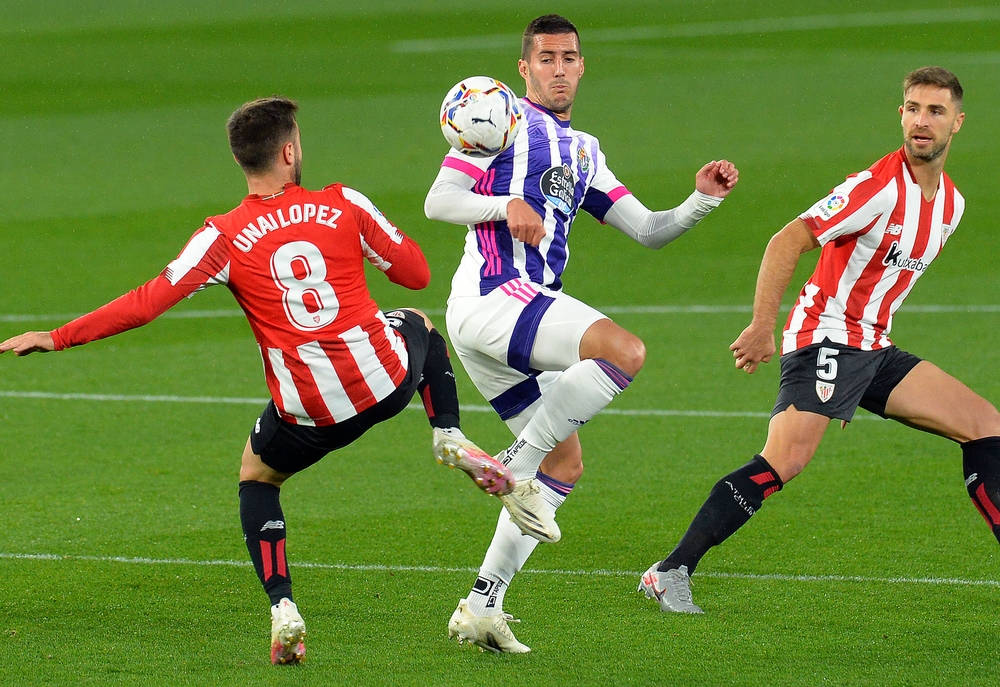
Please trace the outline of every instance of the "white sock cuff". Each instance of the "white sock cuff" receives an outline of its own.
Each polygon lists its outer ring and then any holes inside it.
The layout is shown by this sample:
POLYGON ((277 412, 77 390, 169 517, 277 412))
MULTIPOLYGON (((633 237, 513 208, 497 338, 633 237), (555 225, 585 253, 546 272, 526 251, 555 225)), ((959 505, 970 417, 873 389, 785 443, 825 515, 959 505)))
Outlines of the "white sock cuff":
POLYGON ((539 471, 536 474, 536 482, 540 488, 540 493, 544 500, 556 511, 564 502, 573 488, 573 484, 560 481, 539 471))

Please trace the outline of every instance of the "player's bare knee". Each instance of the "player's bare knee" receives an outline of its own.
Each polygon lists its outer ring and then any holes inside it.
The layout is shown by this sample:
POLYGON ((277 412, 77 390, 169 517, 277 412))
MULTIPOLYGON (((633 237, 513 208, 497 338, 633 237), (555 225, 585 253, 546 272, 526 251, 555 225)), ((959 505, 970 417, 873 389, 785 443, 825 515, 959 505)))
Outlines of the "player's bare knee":
POLYGON ((777 466, 771 465, 774 469, 783 483, 787 483, 803 471, 808 461, 788 461, 777 466))
POLYGON ((241 466, 240 474, 239 478, 240 482, 251 481, 266 483, 280 488, 288 476, 277 472, 262 463, 257 465, 251 465, 245 464, 241 466))
POLYGON ((634 378, 644 365, 646 354, 646 348, 642 340, 633 335, 630 335, 619 342, 615 349, 615 359, 610 361, 629 376, 634 378))
POLYGON ((801 473, 812 458, 812 452, 807 449, 793 447, 788 450, 776 452, 767 451, 767 446, 761 454, 768 463, 777 473, 782 482, 786 483, 801 473))
POLYGON ((991 436, 1000 436, 1000 411, 990 403, 983 398, 981 403, 971 415, 972 426, 969 432, 970 436, 964 440, 969 441, 991 436))

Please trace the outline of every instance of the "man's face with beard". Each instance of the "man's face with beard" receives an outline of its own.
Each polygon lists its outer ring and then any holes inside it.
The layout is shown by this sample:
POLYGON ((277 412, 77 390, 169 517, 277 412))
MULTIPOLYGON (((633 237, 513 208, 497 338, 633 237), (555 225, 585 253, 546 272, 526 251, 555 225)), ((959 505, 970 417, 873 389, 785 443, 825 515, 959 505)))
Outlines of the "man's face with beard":
POLYGON ((952 137, 961 127, 965 115, 954 101, 950 89, 929 85, 918 85, 910 88, 905 95, 904 103, 899 109, 902 120, 905 147, 911 161, 933 162, 947 152, 952 137))
POLYGON ((568 121, 584 66, 576 34, 538 34, 534 36, 532 48, 527 60, 519 60, 519 72, 525 80, 527 98, 555 113, 559 119, 568 121))

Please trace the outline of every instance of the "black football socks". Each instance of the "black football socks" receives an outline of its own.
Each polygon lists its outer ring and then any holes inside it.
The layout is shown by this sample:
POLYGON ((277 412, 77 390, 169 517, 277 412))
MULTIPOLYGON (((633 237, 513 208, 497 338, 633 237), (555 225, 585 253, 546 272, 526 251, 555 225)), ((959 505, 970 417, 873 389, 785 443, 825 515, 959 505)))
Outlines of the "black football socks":
POLYGON ((676 548, 657 568, 661 573, 687 565, 688 574, 692 574, 700 560, 710 548, 721 543, 744 525, 761 506, 765 498, 782 488, 783 484, 777 474, 761 455, 755 455, 751 461, 717 482, 676 548))
POLYGON ((961 444, 963 452, 963 466, 967 490, 975 506, 991 528, 996 537, 1000 542, 1000 436, 992 436, 971 441, 961 444))
POLYGON ((272 604, 277 604, 283 597, 293 601, 290 575, 285 552, 286 532, 284 519, 279 500, 280 489, 272 484, 254 481, 241 481, 239 485, 240 515, 245 541, 256 572, 272 604))
POLYGON ((417 387, 431 426, 443 429, 459 426, 459 406, 455 376, 451 363, 446 342, 435 328, 430 331, 428 350, 420 381, 417 387))

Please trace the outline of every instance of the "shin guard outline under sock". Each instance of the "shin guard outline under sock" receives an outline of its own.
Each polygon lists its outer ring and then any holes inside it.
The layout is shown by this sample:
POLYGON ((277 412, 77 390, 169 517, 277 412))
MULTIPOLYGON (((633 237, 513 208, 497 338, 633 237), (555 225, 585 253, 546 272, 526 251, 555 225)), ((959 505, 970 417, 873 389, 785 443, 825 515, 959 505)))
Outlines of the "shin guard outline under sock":
POLYGON ((975 440, 961 444, 963 452, 963 468, 967 490, 975 506, 991 528, 996 538, 1000 543, 1000 435, 975 440))
POLYGON ((240 481, 239 486, 240 508, 240 518, 248 551, 259 579, 270 599, 272 605, 277 604, 283 597, 293 601, 290 573, 288 569, 285 550, 286 532, 283 513, 279 502, 280 488, 268 483, 253 481, 240 481))
POLYGON ((431 329, 429 335, 428 352, 417 391, 421 398, 429 421, 432 427, 441 428, 459 427, 459 405, 455 375, 452 367, 446 342, 437 329, 431 329))
POLYGON ((585 359, 564 370, 556 381, 543 397, 543 402, 512 445, 504 461, 510 468, 516 480, 530 478, 535 474, 543 458, 559 443, 565 440, 610 403, 613 398, 626 388, 633 379, 604 359, 585 359))
POLYGON ((691 575, 701 559, 709 549, 723 542, 747 522, 761 506, 766 498, 783 487, 782 482, 775 471, 759 453, 749 462, 717 482, 676 548, 657 568, 661 573, 685 565, 691 575))

